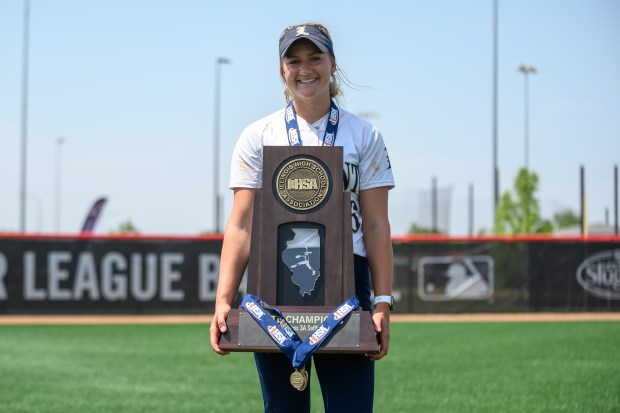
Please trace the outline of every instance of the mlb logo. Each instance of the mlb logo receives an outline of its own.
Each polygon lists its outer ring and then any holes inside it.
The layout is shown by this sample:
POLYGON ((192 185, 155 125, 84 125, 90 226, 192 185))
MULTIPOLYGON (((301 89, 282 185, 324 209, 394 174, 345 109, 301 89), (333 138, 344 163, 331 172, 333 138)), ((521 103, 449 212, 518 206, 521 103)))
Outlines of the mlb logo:
POLYGON ((418 263, 418 295, 421 300, 427 301, 483 300, 492 299, 494 291, 494 263, 491 256, 438 256, 436 257, 422 257, 418 263))

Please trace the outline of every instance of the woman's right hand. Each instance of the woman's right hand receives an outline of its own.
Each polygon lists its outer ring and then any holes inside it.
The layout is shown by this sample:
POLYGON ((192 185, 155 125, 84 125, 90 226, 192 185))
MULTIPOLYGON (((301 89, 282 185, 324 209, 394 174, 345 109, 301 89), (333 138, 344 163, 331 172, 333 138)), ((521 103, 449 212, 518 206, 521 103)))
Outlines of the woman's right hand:
POLYGON ((220 337, 228 331, 226 323, 232 304, 235 300, 244 271, 247 265, 249 256, 254 196, 254 190, 247 188, 235 188, 233 206, 232 210, 227 222, 222 247, 218 285, 217 289, 215 310, 210 329, 211 348, 220 355, 229 355, 229 351, 219 348, 220 337))
POLYGON ((230 352, 219 347, 219 343, 221 335, 227 332, 227 327, 226 322, 229 312, 231 308, 230 305, 216 305, 216 309, 213 317, 210 329, 210 333, 211 347, 216 353, 222 355, 226 355, 230 352))

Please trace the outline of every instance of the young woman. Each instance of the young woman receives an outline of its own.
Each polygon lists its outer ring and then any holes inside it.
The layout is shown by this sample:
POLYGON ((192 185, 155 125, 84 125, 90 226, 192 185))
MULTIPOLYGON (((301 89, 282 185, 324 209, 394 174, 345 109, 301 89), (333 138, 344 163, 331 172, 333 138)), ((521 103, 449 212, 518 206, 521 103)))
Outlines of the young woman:
MULTIPOLYGON (((333 45, 329 32, 323 25, 315 22, 286 28, 279 41, 281 79, 286 87, 287 108, 278 111, 248 126, 243 132, 235 148, 232 161, 230 186, 234 191, 233 207, 225 229, 215 310, 210 332, 212 349, 220 355, 228 354, 218 346, 220 336, 227 331, 226 320, 248 261, 251 237, 254 190, 262 188, 262 147, 269 145, 342 146, 344 154, 343 166, 345 189, 351 192, 353 240, 356 294, 363 309, 373 312, 373 321, 380 344, 380 353, 365 356, 314 354, 313 360, 321 388, 326 412, 371 412, 373 408, 374 384, 374 362, 387 355, 389 344, 389 314, 392 303, 392 248, 388 209, 388 192, 394 185, 391 167, 382 136, 371 124, 336 106, 335 98, 341 94, 333 45), (369 270, 376 300, 371 304, 369 270), (298 126, 291 132, 288 123, 294 117, 298 126)), ((298 391, 289 384, 292 363, 283 353, 256 353, 255 358, 263 393, 265 412, 310 412, 310 390, 298 391)))

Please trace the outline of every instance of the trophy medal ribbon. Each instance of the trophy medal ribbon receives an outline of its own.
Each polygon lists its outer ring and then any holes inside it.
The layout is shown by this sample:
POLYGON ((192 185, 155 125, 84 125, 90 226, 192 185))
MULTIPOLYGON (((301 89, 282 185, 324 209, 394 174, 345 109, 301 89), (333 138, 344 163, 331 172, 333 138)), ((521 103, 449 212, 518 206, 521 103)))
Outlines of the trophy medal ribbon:
POLYGON ((292 386, 300 391, 304 391, 308 383, 308 374, 304 367, 312 355, 320 346, 352 312, 360 306, 357 296, 353 296, 337 307, 335 311, 327 317, 317 329, 303 341, 300 338, 288 322, 280 310, 274 307, 257 297, 246 293, 240 307, 245 309, 290 360, 295 371, 291 374, 290 381, 292 386))
MULTIPOLYGON (((302 146, 300 133, 298 125, 296 112, 292 101, 290 101, 285 110, 285 125, 290 146, 302 146)), ((330 111, 326 129, 322 141, 322 146, 333 146, 335 142, 336 138, 339 120, 339 110, 332 98, 330 102, 330 111)))

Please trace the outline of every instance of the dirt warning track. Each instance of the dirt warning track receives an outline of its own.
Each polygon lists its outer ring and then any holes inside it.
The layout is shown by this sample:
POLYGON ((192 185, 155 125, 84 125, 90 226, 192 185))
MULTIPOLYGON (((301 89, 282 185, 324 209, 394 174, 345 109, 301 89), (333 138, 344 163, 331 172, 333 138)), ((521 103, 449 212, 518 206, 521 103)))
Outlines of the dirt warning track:
MULTIPOLYGON (((620 312, 594 313, 500 313, 434 314, 391 314, 391 322, 433 323, 444 322, 550 322, 573 321, 620 321, 620 312)), ((73 324, 77 325, 100 324, 210 324, 212 315, 0 315, 0 325, 20 325, 73 324)))

